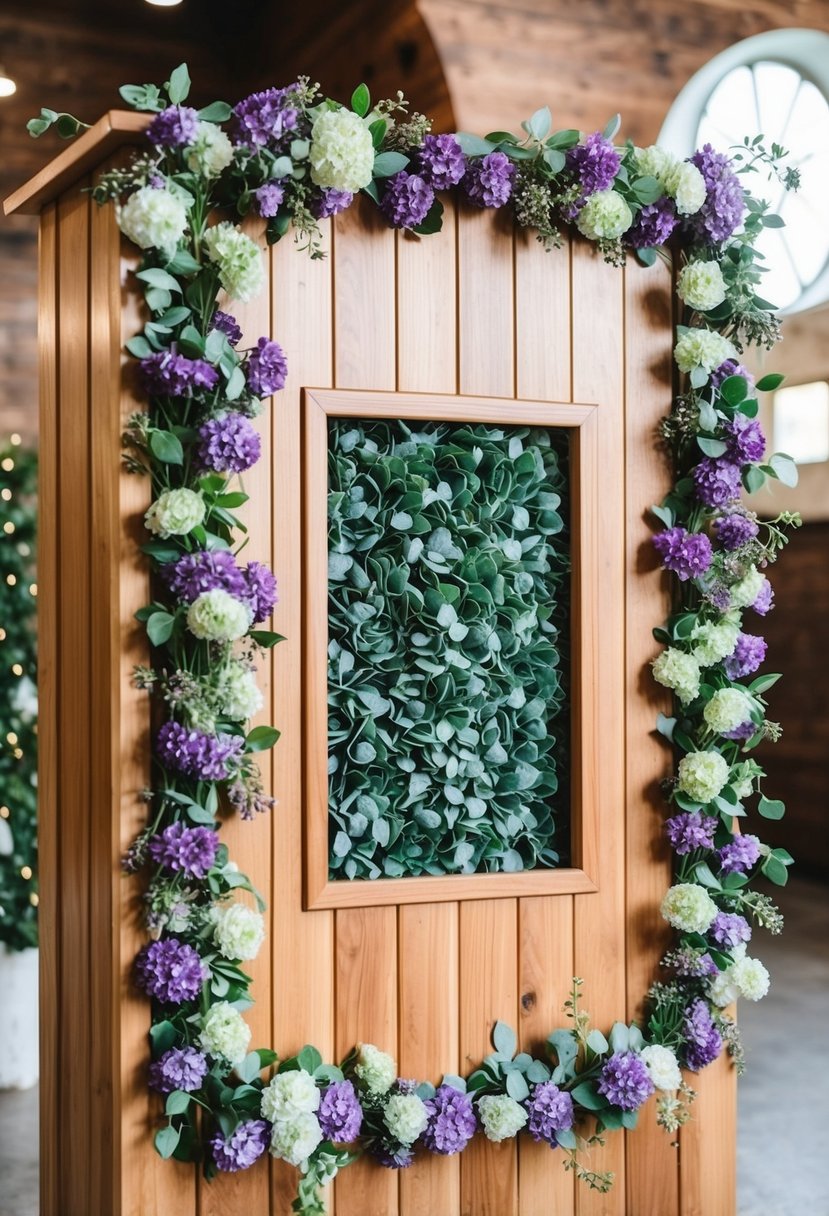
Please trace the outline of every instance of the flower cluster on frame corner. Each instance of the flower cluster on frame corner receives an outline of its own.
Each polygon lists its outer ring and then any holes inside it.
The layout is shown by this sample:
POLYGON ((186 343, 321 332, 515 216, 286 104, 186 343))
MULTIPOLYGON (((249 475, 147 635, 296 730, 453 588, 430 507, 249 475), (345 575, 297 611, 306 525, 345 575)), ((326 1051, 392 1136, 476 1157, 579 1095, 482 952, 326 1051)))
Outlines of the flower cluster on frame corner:
MULTIPOLYGON (((296 1212, 324 1212, 319 1188, 362 1152, 393 1169, 409 1166, 417 1147, 445 1155, 461 1152, 476 1131, 497 1143, 523 1132, 562 1151, 565 1166, 600 1191, 613 1180, 584 1166, 577 1154, 613 1129, 635 1127, 639 1107, 657 1090, 657 1120, 672 1133, 688 1118, 691 1091, 680 1070, 699 1071, 727 1047, 740 1063, 738 1032, 724 1009, 739 996, 759 1000, 769 985, 764 966, 746 953, 754 924, 779 933, 781 914, 753 884, 758 874, 783 884, 791 857, 736 829, 750 799, 761 817, 780 818, 784 804, 762 793, 763 771, 749 753, 780 729, 766 720, 764 694, 778 677, 755 674, 765 655, 764 639, 744 628, 744 613, 766 614, 773 602, 764 568, 777 557, 796 515, 762 523, 739 499, 771 477, 793 485, 797 473, 787 455, 766 457, 755 392, 776 388, 779 376, 755 381, 738 359, 747 344, 771 347, 779 335, 772 307, 757 293, 763 271, 756 238, 781 221, 745 189, 740 176, 762 171, 796 189, 797 171, 784 167, 785 151, 755 138, 722 154, 707 146, 685 160, 658 148, 615 144, 618 118, 597 132, 554 131, 546 108, 523 124, 524 135, 437 135, 401 96, 374 104, 362 85, 346 107, 322 96, 307 79, 199 110, 185 104, 191 82, 183 64, 164 86, 125 86, 120 94, 134 108, 150 112, 148 149, 98 180, 95 200, 116 202, 119 228, 144 254, 136 275, 149 320, 128 344, 148 407, 131 418, 124 437, 126 466, 151 478, 152 503, 145 516, 156 599, 138 613, 153 648, 153 665, 135 673, 159 706, 148 822, 123 861, 128 871, 146 870, 145 921, 151 938, 136 960, 136 981, 152 1001, 150 1086, 164 1097, 166 1120, 154 1141, 162 1156, 202 1162, 206 1176, 249 1168, 266 1152, 300 1167, 296 1212), (543 1059, 518 1051, 513 1031, 497 1022, 491 1055, 467 1078, 446 1076, 438 1087, 398 1077, 393 1059, 371 1044, 362 1044, 339 1066, 325 1064, 313 1046, 282 1062, 269 1048, 250 1051, 250 980, 243 969, 265 939, 261 900, 218 839, 220 803, 250 818, 270 806, 254 756, 278 738, 272 727, 246 728, 263 703, 256 681, 256 659, 280 637, 265 627, 276 601, 276 579, 261 562, 240 562, 245 528, 234 513, 247 499, 233 484, 260 456, 260 440, 252 420, 286 381, 286 355, 268 335, 244 351, 240 326, 218 303, 251 300, 266 282, 261 248, 236 222, 248 213, 262 218, 270 244, 293 228, 298 246, 322 257, 320 222, 368 194, 391 226, 424 236, 441 228, 442 193, 453 189, 471 208, 505 208, 549 250, 573 227, 616 265, 630 252, 647 265, 660 256, 675 262, 683 315, 674 352, 683 387, 662 427, 674 470, 673 488, 652 513, 661 527, 653 541, 664 568, 676 576, 676 611, 654 633, 664 647, 652 664, 655 679, 674 692, 675 716, 660 716, 659 729, 679 756, 676 776, 667 783, 667 835, 676 855, 676 880, 661 904, 677 942, 663 961, 666 978, 647 993, 643 1026, 615 1023, 607 1039, 580 1008, 578 979, 564 1008, 570 1024, 550 1034, 543 1059)), ((74 135, 84 124, 45 109, 28 129, 74 135)))

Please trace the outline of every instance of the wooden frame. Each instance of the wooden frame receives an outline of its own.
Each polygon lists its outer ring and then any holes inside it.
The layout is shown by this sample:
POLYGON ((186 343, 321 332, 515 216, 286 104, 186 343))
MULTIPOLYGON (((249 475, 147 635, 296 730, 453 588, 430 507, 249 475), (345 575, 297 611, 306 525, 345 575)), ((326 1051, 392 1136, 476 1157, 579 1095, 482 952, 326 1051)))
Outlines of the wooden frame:
POLYGON ((424 394, 306 389, 303 395, 303 550, 304 554, 303 609, 304 727, 303 754, 306 785, 304 846, 305 906, 312 909, 339 908, 595 892, 599 817, 598 738, 593 726, 593 705, 600 699, 598 649, 598 600, 599 560, 603 545, 598 523, 599 470, 597 456, 601 410, 595 405, 424 394), (510 873, 343 880, 329 879, 327 656, 328 634, 327 597, 319 589, 327 586, 328 419, 332 417, 386 418, 540 426, 565 429, 571 433, 572 540, 571 659, 573 672, 571 706, 572 771, 570 824, 572 867, 510 873))

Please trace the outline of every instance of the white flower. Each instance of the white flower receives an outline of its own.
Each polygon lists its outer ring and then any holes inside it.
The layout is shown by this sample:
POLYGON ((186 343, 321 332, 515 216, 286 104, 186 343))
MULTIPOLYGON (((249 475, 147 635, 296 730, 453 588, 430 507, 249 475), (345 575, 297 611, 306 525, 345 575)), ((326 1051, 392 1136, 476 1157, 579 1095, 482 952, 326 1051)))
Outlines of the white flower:
POLYGON ((699 367, 709 373, 726 361, 735 357, 737 353, 732 343, 717 332, 702 328, 687 329, 679 338, 674 349, 674 357, 681 372, 688 373, 699 367))
POLYGON ((723 756, 714 751, 697 751, 684 756, 678 763, 678 788, 696 802, 707 804, 721 792, 729 777, 729 766, 723 756))
POLYGON ((342 108, 333 110, 322 110, 312 125, 309 157, 312 180, 317 186, 355 193, 368 185, 373 176, 374 149, 369 128, 360 117, 351 111, 342 108))
POLYGON ((369 1044, 360 1044, 359 1057, 354 1070, 356 1075, 364 1088, 370 1093, 380 1095, 387 1092, 396 1079, 396 1064, 391 1056, 379 1050, 376 1046, 369 1044))
POLYGON ((198 639, 222 642, 229 642, 244 636, 250 626, 252 618, 250 608, 223 589, 215 588, 198 596, 188 608, 186 618, 189 631, 198 639))
POLYGON ((228 1001, 220 1001, 211 1007, 203 1018, 199 1042, 201 1047, 211 1055, 224 1057, 233 1065, 240 1064, 246 1056, 251 1036, 251 1030, 238 1011, 228 1001))
POLYGON ((700 667, 696 658, 676 648, 669 647, 659 654, 652 664, 653 676, 658 683, 675 691, 680 701, 686 705, 699 694, 700 678, 700 667))
POLYGON ((704 708, 703 715, 706 724, 718 733, 723 734, 733 731, 751 718, 752 702, 749 696, 739 688, 724 688, 715 692, 704 708))
POLYGON ((653 176, 663 188, 666 174, 677 165, 676 159, 670 152, 656 145, 652 145, 646 148, 637 148, 635 155, 640 176, 653 176))
POLYGON ((296 1069, 277 1073, 263 1090, 260 1109, 263 1117, 272 1122, 288 1120, 299 1114, 315 1112, 319 1108, 321 1096, 320 1091, 313 1077, 305 1069, 296 1069))
POLYGON ((700 667, 708 667, 730 656, 735 649, 739 633, 739 625, 729 620, 718 622, 708 622, 695 625, 691 635, 691 640, 694 644, 693 655, 700 667))
POLYGON ((639 1054, 656 1089, 663 1091, 674 1091, 678 1089, 681 1083, 681 1073, 675 1054, 671 1049, 661 1045, 653 1044, 643 1048, 639 1054))
POLYGON ((699 169, 689 161, 676 162, 666 170, 662 178, 662 184, 667 194, 675 200, 677 211, 680 215, 693 215, 699 211, 706 199, 707 191, 704 179, 699 169))
POLYGON ((508 1095, 485 1095, 478 1101, 478 1112, 485 1135, 493 1142, 499 1142, 515 1136, 527 1122, 528 1116, 524 1108, 508 1095))
POLYGON ((317 1117, 313 1113, 304 1112, 296 1114, 287 1120, 277 1122, 273 1125, 269 1150, 272 1156, 286 1161, 292 1165, 301 1167, 323 1139, 323 1134, 317 1117))
POLYGON ((729 967, 711 978, 708 985, 708 996, 713 1003, 721 1008, 736 1002, 740 994, 740 990, 734 979, 733 968, 729 967))
POLYGON ((732 586, 730 590, 732 606, 739 608, 750 607, 756 600, 767 580, 765 575, 753 566, 750 571, 737 583, 732 586))
POLYGON ((163 492, 152 504, 145 514, 145 524, 149 531, 162 538, 177 535, 185 535, 203 522, 205 515, 205 504, 201 494, 186 488, 179 488, 163 492))
POLYGON ((661 905, 661 913, 665 920, 675 928, 687 933, 705 933, 717 914, 717 907, 704 887, 694 883, 681 883, 673 886, 666 892, 661 905))
POLYGON ((711 261, 694 260, 687 263, 680 271, 677 278, 677 294, 683 302, 691 308, 705 312, 717 307, 726 298, 726 285, 718 262, 711 261))
POLYGON ((244 302, 251 300, 263 287, 265 280, 264 264, 259 246, 231 222, 224 221, 205 231, 204 242, 209 260, 218 266, 221 285, 231 298, 244 302))
POLYGON ((265 936, 264 919, 260 914, 241 904, 235 903, 218 909, 214 935, 214 940, 223 957, 234 960, 249 961, 256 958, 265 936))
POLYGON ((736 961, 730 969, 741 996, 753 1002, 759 1001, 768 993, 770 985, 770 977, 766 968, 759 959, 745 957, 736 961))
POLYGON ((228 136, 220 127, 210 122, 203 121, 198 124, 196 139, 186 152, 187 165, 192 171, 201 173, 206 178, 218 177, 233 161, 233 146, 228 136))
POLYGON ((383 1112, 384 1121, 390 1133, 405 1145, 412 1145, 426 1128, 429 1116, 423 1101, 415 1094, 396 1094, 388 1099, 383 1112))
POLYGON ((633 215, 623 196, 611 188, 591 195, 579 212, 577 219, 577 226, 582 235, 593 240, 614 240, 621 236, 633 223, 633 215))
POLYGON ((132 194, 124 205, 117 210, 117 221, 123 234, 141 249, 157 248, 171 258, 187 227, 188 217, 184 203, 178 196, 165 189, 155 189, 150 186, 144 186, 132 194))
POLYGON ((245 721, 254 716, 263 705, 263 696, 256 682, 255 673, 238 661, 232 661, 219 677, 217 692, 221 707, 222 716, 235 721, 245 721))
POLYGON ((751 762, 747 761, 737 765, 732 771, 731 781, 732 787, 738 799, 742 800, 748 797, 753 793, 754 785, 754 777, 751 762))

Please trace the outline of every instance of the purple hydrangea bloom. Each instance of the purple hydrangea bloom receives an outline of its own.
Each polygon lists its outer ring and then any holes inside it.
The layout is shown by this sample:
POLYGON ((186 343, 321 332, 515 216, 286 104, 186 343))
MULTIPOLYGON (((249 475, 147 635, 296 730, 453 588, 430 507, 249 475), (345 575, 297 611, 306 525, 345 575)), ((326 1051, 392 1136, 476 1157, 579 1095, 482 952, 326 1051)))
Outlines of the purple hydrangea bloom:
POLYGON ((206 361, 199 359, 190 359, 178 354, 174 345, 168 350, 151 355, 139 360, 139 370, 143 388, 149 395, 168 396, 192 396, 196 390, 213 390, 218 382, 218 372, 206 361))
POLYGON ((759 860, 761 853, 760 839, 750 833, 734 836, 733 840, 719 849, 720 869, 722 874, 737 873, 744 873, 751 869, 759 860))
POLYGON ((148 995, 168 1004, 180 1004, 185 1001, 193 1000, 199 995, 205 975, 202 961, 199 955, 191 946, 171 937, 151 942, 141 950, 136 959, 136 974, 140 986, 148 995))
POLYGON ((146 135, 152 144, 158 147, 172 148, 183 147, 194 142, 198 131, 199 119, 197 110, 191 107, 172 105, 155 116, 146 131, 146 135))
POLYGON ((353 193, 348 191, 340 190, 333 188, 322 188, 309 205, 313 215, 318 219, 328 218, 338 214, 349 207, 353 200, 353 193))
POLYGON ((712 940, 719 946, 725 948, 733 948, 739 944, 748 942, 752 935, 752 930, 747 920, 739 914, 719 911, 709 929, 709 934, 712 940))
POLYGON ((423 178, 415 174, 402 170, 387 179, 383 196, 380 205, 380 210, 389 224, 396 228, 415 228, 424 221, 434 201, 434 190, 423 178))
POLYGON ((702 150, 695 153, 690 159, 702 174, 707 190, 706 199, 701 208, 695 215, 688 217, 688 224, 700 237, 715 243, 724 241, 741 225, 746 209, 743 189, 727 155, 715 152, 710 144, 705 144, 702 150))
POLYGON ((766 580, 762 585, 757 597, 751 606, 752 610, 758 614, 764 616, 774 607, 774 592, 770 583, 766 580))
POLYGON ((729 551, 733 551, 743 546, 756 537, 759 532, 759 526, 753 514, 748 514, 740 510, 735 510, 720 515, 713 522, 714 531, 723 548, 729 551))
POLYGON ((214 1162, 219 1170, 225 1172, 235 1172, 251 1167, 265 1151, 269 1143, 270 1129, 266 1121, 258 1119, 241 1122, 229 1137, 225 1138, 220 1131, 216 1132, 210 1142, 214 1162))
POLYGON ((356 1140, 361 1130, 363 1113, 355 1088, 350 1080, 330 1083, 325 1090, 317 1114, 325 1138, 335 1143, 348 1143, 356 1140))
POLYGON ((767 644, 762 637, 741 632, 738 636, 734 651, 725 661, 725 672, 731 680, 738 680, 756 671, 765 659, 767 644))
POLYGON ((171 871, 181 873, 187 877, 203 879, 214 863, 219 845, 218 834, 206 826, 190 827, 178 822, 165 828, 161 833, 151 837, 148 843, 148 852, 154 861, 171 871))
POLYGON ((408 1168, 414 1160, 414 1149, 409 1146, 399 1145, 393 1148, 382 1141, 378 1141, 371 1146, 370 1151, 373 1157, 382 1165, 387 1168, 396 1169, 408 1168))
POLYGON ((721 506, 737 498, 740 492, 741 478, 740 466, 725 460, 705 457, 692 471, 697 499, 705 505, 712 507, 721 506))
POLYGON ((247 377, 248 388, 258 397, 267 397, 282 389, 286 382, 288 370, 286 357, 282 348, 277 342, 262 336, 248 358, 247 377))
POLYGON ((723 732, 723 737, 733 741, 747 741, 753 737, 757 730, 757 725, 749 718, 732 730, 727 732, 723 732))
POLYGON ((653 203, 643 206, 638 213, 633 224, 623 236, 624 243, 635 249, 651 248, 664 244, 669 239, 677 224, 678 218, 673 201, 667 197, 662 197, 653 203))
POLYGON ((499 208, 508 202, 511 197, 516 170, 514 165, 504 153, 492 152, 483 157, 470 159, 461 184, 469 203, 482 208, 499 208))
POLYGON ((667 820, 666 831, 670 844, 678 855, 685 855, 697 849, 712 849, 718 821, 716 817, 705 815, 701 812, 683 812, 667 820))
POLYGON ((253 624, 262 623, 270 616, 278 600, 276 579, 269 567, 257 562, 250 562, 244 571, 245 587, 241 597, 251 610, 253 624))
POLYGON ((695 948, 686 946, 672 953, 670 957, 670 964, 678 975, 689 978, 705 978, 719 974, 719 969, 708 952, 701 952, 695 948))
POLYGON ((751 419, 738 412, 725 428, 728 446, 728 458, 740 465, 761 460, 766 449, 766 440, 759 422, 755 419, 751 419))
POLYGON ((654 1091, 654 1085, 643 1062, 635 1052, 614 1052, 603 1066, 597 1086, 598 1091, 606 1097, 611 1104, 625 1110, 634 1110, 641 1106, 654 1091))
POLYGON ((471 1098, 449 1085, 441 1085, 435 1092, 434 1098, 426 1100, 424 1104, 429 1114, 429 1122, 422 1136, 423 1142, 431 1152, 443 1155, 452 1155, 464 1149, 476 1130, 477 1122, 471 1098))
POLYGON ((536 1085, 526 1105, 529 1117, 527 1128, 535 1141, 543 1141, 556 1148, 558 1143, 556 1133, 572 1128, 574 1120, 573 1100, 570 1093, 561 1090, 551 1080, 536 1085))
POLYGON ((434 190, 446 190, 458 184, 463 177, 466 170, 466 159, 460 144, 453 134, 431 135, 425 137, 422 145, 417 154, 417 163, 420 175, 434 190))
POLYGON ((659 533, 652 538, 654 546, 659 554, 664 568, 677 574, 678 578, 683 581, 703 575, 710 567, 713 555, 710 541, 707 536, 701 533, 691 533, 680 527, 672 527, 659 533))
POLYGON ((230 345, 236 346, 242 337, 242 331, 236 320, 232 315, 217 309, 212 316, 210 328, 222 332, 227 338, 230 345))
POLYGON ((209 419, 201 425, 198 432, 200 441, 197 450, 197 459, 202 467, 221 473, 240 473, 250 468, 259 460, 261 453, 261 439, 248 417, 234 411, 209 419))
POLYGON ((281 150, 284 144, 297 134, 299 112, 291 99, 297 88, 295 83, 282 89, 272 88, 252 94, 237 104, 233 110, 234 120, 233 139, 235 143, 253 148, 268 147, 272 150, 281 150))
POLYGON ((268 182, 255 191, 256 207, 259 215, 264 218, 271 218, 275 216, 284 199, 284 187, 276 182, 268 182))
POLYGON ((152 1088, 164 1094, 177 1090, 192 1092, 199 1089, 208 1071, 208 1064, 205 1055, 191 1046, 181 1048, 172 1048, 150 1065, 150 1084, 152 1088))
POLYGON ((245 740, 241 737, 222 733, 214 735, 187 728, 175 721, 169 721, 160 728, 156 737, 156 755, 164 767, 199 781, 219 781, 229 778, 231 765, 242 753, 245 740))
POLYGON ((574 174, 581 188, 582 200, 597 192, 609 189, 613 184, 621 163, 621 156, 610 141, 599 131, 595 131, 586 137, 583 143, 578 144, 567 153, 567 166, 574 174))
POLYGON ((710 374, 709 382, 713 387, 718 388, 726 378, 733 376, 741 376, 746 380, 749 390, 754 388, 754 378, 748 369, 735 359, 727 359, 710 374))
POLYGON ((697 1072, 715 1060, 719 1055, 723 1045, 721 1035, 713 1020, 707 1003, 702 999, 696 999, 686 1010, 683 1028, 685 1039, 685 1063, 690 1070, 697 1072))
POLYGON ((185 604, 190 604, 200 595, 208 591, 220 589, 242 599, 248 587, 243 574, 239 569, 230 550, 214 550, 210 551, 200 551, 182 556, 177 562, 165 564, 162 568, 162 574, 172 593, 185 604))

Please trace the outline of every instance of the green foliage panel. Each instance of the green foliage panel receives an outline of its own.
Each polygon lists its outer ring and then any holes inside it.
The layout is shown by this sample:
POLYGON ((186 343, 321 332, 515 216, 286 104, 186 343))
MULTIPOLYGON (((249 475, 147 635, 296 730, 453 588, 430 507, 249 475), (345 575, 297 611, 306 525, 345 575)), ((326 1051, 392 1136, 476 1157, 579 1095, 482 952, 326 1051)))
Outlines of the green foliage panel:
POLYGON ((564 431, 498 426, 331 419, 329 434, 329 665, 328 683, 330 875, 346 879, 521 870, 558 865, 567 848, 569 793, 566 777, 569 736, 567 681, 569 566, 566 511, 568 437, 564 431))

